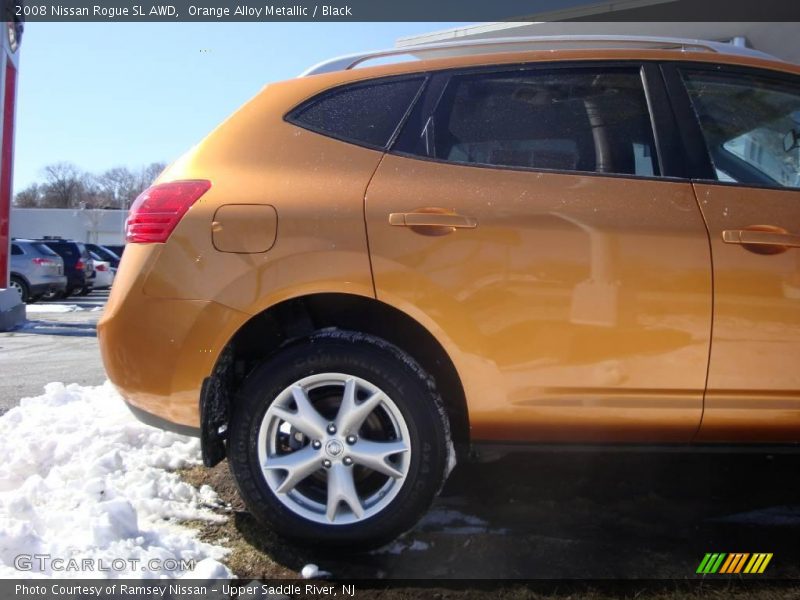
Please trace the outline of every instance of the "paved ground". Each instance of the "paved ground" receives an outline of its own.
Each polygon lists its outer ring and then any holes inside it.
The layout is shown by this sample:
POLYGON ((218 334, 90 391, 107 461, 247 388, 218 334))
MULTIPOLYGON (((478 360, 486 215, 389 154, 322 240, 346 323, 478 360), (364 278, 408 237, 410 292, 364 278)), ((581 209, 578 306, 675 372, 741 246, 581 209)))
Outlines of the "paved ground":
MULTIPOLYGON (((593 453, 589 454, 512 455, 491 463, 459 465, 430 513, 412 532, 386 549, 366 554, 340 553, 334 555, 291 547, 257 524, 241 504, 225 463, 212 470, 196 469, 186 474, 192 483, 210 483, 233 508, 233 517, 225 525, 205 525, 202 535, 225 542, 235 550, 230 564, 240 577, 290 576, 312 561, 339 577, 388 578, 692 578, 705 552, 774 552, 767 576, 800 579, 800 458, 788 455, 708 455, 593 453)), ((0 334, 0 413, 24 396, 39 394, 46 382, 59 381, 95 385, 105 380, 96 342, 95 327, 108 294, 97 292, 88 297, 34 305, 28 324, 14 332, 0 334), (52 312, 64 304, 83 309, 71 312, 52 312)))
POLYGON ((14 331, 0 334, 0 413, 17 404, 22 397, 40 395, 45 383, 56 381, 89 385, 100 385, 106 378, 99 354, 95 328, 108 295, 108 291, 97 291, 86 297, 71 297, 65 300, 53 301, 41 301, 28 306, 28 322, 14 331), (67 306, 81 309, 70 312, 53 312, 67 306))
MULTIPOLYGON (((512 455, 491 463, 458 465, 431 511, 414 530, 390 546, 372 553, 329 553, 293 548, 259 525, 242 506, 225 463, 210 471, 200 468, 188 476, 195 484, 210 483, 233 508, 235 516, 224 525, 206 525, 205 535, 212 539, 225 538, 234 551, 230 565, 241 578, 285 576, 311 562, 341 578, 590 579, 692 579, 705 552, 763 552, 775 554, 765 574, 745 577, 753 580, 800 579, 800 458, 792 456, 603 453, 512 455)), ((739 579, 719 575, 710 579, 739 579)))

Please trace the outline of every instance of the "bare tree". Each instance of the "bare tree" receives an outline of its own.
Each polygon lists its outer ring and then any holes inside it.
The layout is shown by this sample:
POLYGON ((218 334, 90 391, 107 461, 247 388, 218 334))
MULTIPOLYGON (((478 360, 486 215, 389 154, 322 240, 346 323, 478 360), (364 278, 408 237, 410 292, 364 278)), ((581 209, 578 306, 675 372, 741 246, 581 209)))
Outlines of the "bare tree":
POLYGON ((17 193, 14 202, 14 206, 22 208, 34 208, 40 205, 42 194, 39 184, 34 183, 23 190, 17 193))
POLYGON ((41 183, 35 183, 18 193, 14 205, 22 207, 104 209, 113 208, 128 209, 139 194, 150 185, 166 166, 164 162, 155 162, 134 171, 126 167, 117 167, 107 170, 99 175, 84 172, 72 163, 61 162, 46 166, 43 170, 45 181, 41 183))
POLYGON ((160 175, 162 171, 166 168, 167 164, 163 162, 154 162, 142 168, 139 175, 138 190, 131 200, 132 201, 139 194, 152 184, 155 179, 160 175))
POLYGON ((139 192, 139 178, 126 167, 116 167, 106 171, 99 176, 93 177, 93 181, 97 188, 97 193, 103 200, 98 207, 107 208, 107 207, 120 208, 124 206, 129 206, 139 192))
POLYGON ((45 207, 64 208, 78 207, 82 199, 82 193, 84 186, 84 175, 74 164, 66 162, 60 162, 45 167, 43 171, 46 181, 42 186, 43 190, 41 206, 45 207))
POLYGON ((81 184, 79 204, 81 208, 99 209, 116 208, 115 200, 112 194, 100 183, 99 178, 90 174, 86 174, 83 178, 81 184))

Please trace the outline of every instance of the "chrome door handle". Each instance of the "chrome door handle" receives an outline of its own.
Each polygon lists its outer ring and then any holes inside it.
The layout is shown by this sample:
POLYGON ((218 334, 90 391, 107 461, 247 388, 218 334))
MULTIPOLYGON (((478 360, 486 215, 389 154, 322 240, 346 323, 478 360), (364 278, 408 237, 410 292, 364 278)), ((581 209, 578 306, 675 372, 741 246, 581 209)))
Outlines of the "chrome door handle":
POLYGON ((761 254, 778 254, 786 251, 790 248, 800 248, 800 235, 792 234, 782 228, 771 226, 758 225, 738 230, 722 230, 722 238, 724 243, 742 245, 750 251, 761 254))
POLYGON ((476 228, 478 223, 476 218, 462 215, 449 213, 427 212, 419 211, 421 212, 397 213, 391 213, 389 216, 389 224, 394 226, 425 227, 465 228, 468 229, 476 228))

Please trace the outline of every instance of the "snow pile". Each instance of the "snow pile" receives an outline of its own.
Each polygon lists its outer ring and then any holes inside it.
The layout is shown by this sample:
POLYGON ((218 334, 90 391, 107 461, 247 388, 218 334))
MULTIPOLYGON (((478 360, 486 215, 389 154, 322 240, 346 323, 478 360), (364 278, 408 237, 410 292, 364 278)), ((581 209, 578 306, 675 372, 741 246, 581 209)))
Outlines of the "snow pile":
POLYGON ((225 520, 207 508, 221 503, 215 493, 208 485, 196 490, 170 470, 200 463, 199 440, 155 429, 136 421, 109 382, 97 387, 48 383, 42 396, 24 399, 0 419, 0 577, 38 576, 38 568, 31 572, 15 570, 15 556, 45 554, 65 562, 45 565, 40 574, 64 577, 230 577, 230 571, 218 561, 228 552, 223 548, 198 541, 192 531, 175 523, 184 519, 225 520), (67 571, 69 559, 92 559, 107 567, 106 571, 67 571), (176 562, 196 560, 195 570, 175 566, 176 562))
POLYGON ((30 304, 26 306, 26 313, 63 313, 84 311, 84 309, 77 305, 73 304, 50 304, 47 303, 43 304, 30 304))

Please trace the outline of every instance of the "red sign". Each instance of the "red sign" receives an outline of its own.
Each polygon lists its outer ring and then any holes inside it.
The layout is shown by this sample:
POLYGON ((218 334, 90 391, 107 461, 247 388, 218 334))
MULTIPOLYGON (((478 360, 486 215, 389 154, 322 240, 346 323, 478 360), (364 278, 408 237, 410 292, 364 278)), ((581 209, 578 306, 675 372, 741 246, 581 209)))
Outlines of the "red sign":
POLYGON ((2 144, 0 148, 0 288, 5 288, 8 284, 10 234, 10 211, 12 195, 14 113, 15 107, 17 71, 10 59, 6 57, 5 73, 3 94, 2 127, 2 144))

